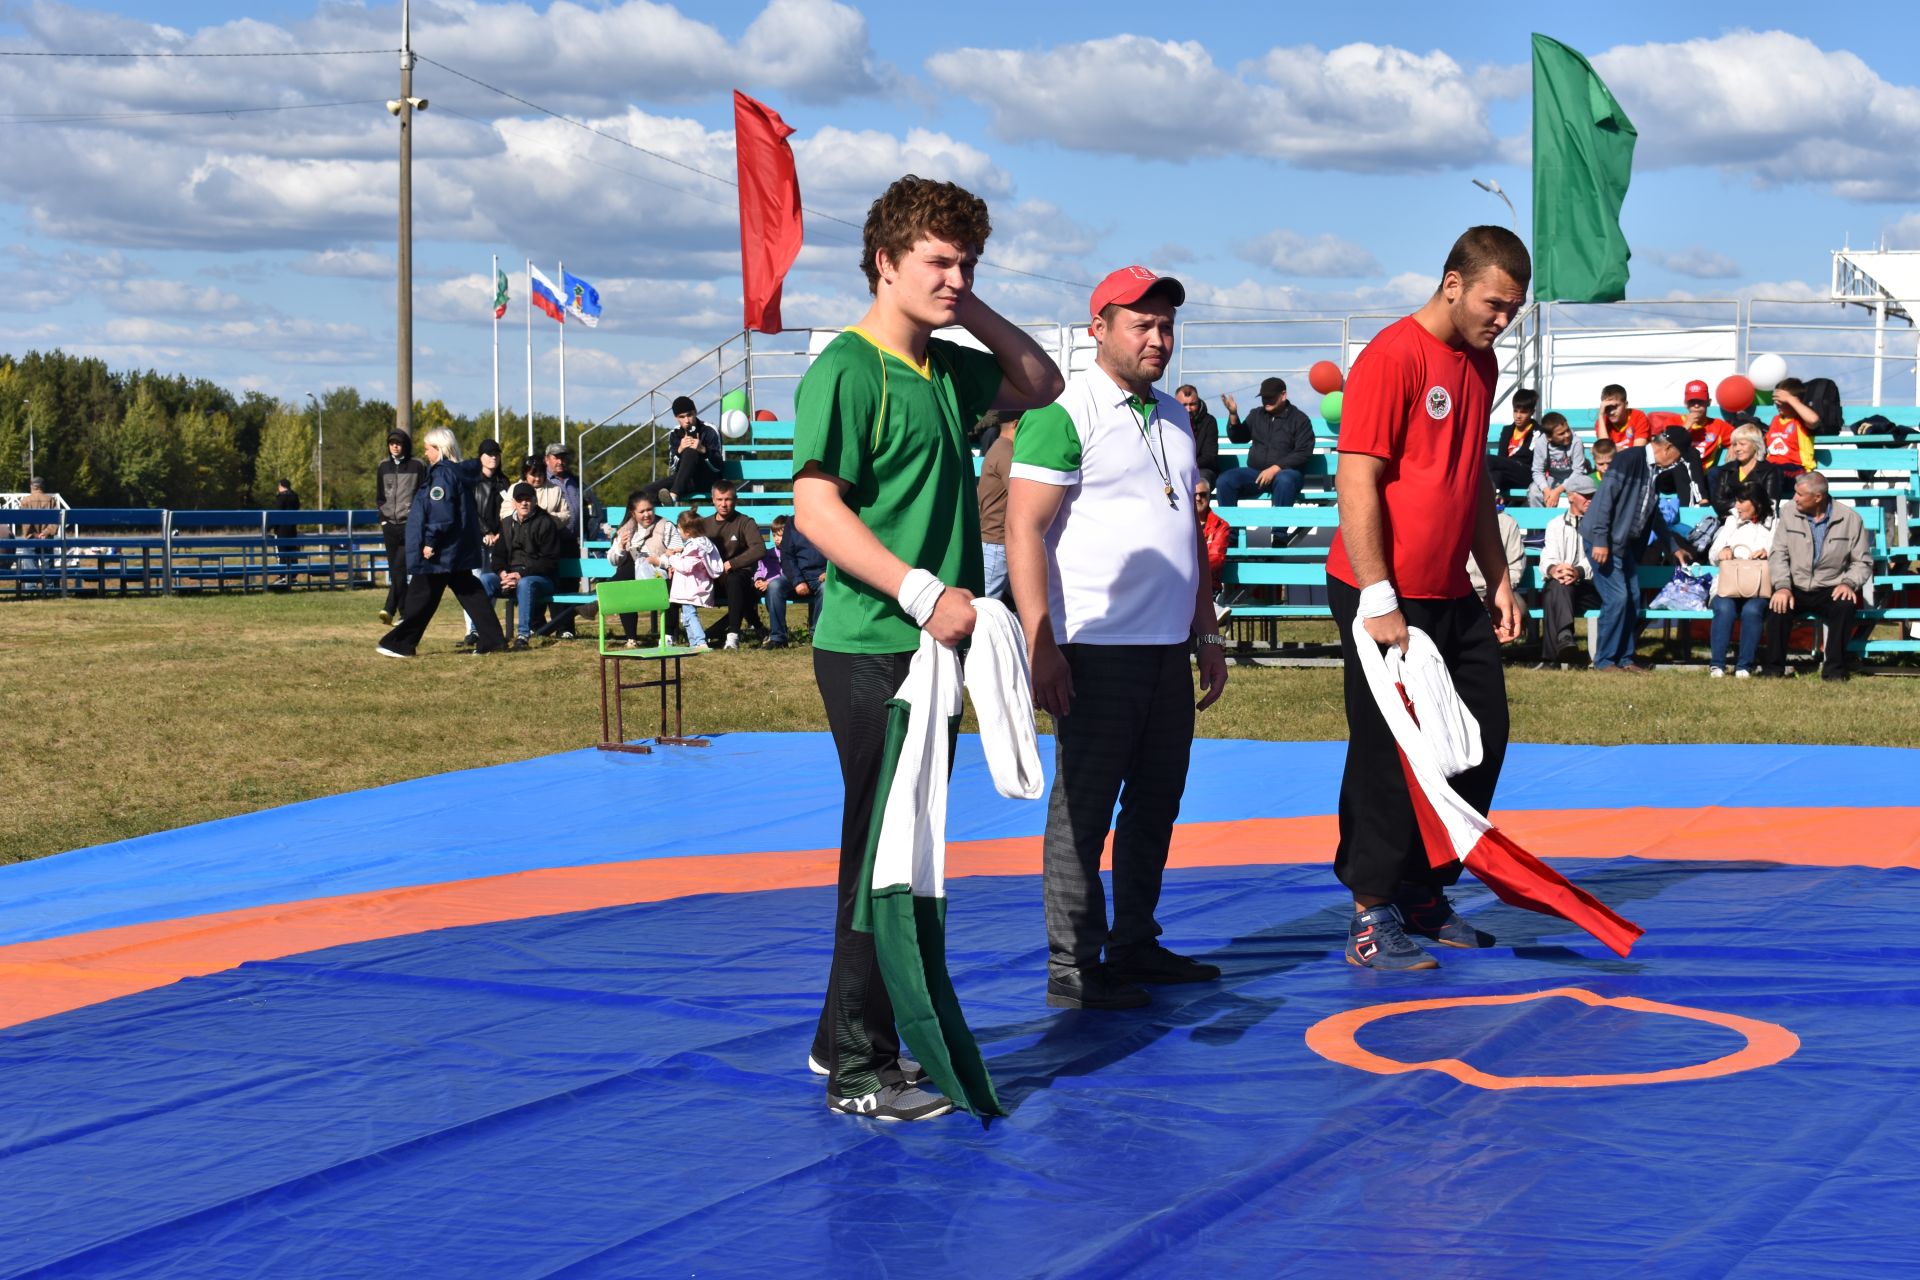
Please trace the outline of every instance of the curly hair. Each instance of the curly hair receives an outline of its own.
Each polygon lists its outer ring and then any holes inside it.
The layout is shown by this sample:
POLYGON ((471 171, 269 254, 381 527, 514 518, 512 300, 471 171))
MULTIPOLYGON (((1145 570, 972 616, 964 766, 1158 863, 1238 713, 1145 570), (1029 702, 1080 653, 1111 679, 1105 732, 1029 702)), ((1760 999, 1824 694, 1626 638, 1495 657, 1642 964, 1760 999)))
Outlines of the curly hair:
POLYGON ((981 253, 992 231, 986 202, 955 184, 925 179, 909 174, 895 181, 871 204, 864 227, 861 266, 872 293, 876 293, 880 277, 876 259, 883 249, 891 260, 898 262, 921 240, 932 236, 981 253))

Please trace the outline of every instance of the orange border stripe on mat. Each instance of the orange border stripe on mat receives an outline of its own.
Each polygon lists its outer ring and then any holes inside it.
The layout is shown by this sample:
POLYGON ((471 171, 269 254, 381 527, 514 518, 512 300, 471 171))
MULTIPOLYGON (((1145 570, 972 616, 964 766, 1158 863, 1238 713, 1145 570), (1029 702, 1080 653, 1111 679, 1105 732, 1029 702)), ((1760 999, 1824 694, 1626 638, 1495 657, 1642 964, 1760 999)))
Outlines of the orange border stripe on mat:
MULTIPOLYGON (((823 886, 837 881, 836 850, 686 857, 530 870, 511 874, 285 903, 107 929, 0 947, 0 1029, 198 976, 331 947, 460 926, 491 923, 695 895, 823 886)), ((1920 809, 1732 809, 1709 807, 1693 810, 1644 809, 1496 812, 1501 829, 1542 856, 1752 860, 1823 866, 1920 867, 1920 809)), ((1335 817, 1321 816, 1182 824, 1176 830, 1169 865, 1184 867, 1330 862, 1337 834, 1335 817)), ((948 849, 949 876, 1038 874, 1040 837, 954 842, 948 849)))

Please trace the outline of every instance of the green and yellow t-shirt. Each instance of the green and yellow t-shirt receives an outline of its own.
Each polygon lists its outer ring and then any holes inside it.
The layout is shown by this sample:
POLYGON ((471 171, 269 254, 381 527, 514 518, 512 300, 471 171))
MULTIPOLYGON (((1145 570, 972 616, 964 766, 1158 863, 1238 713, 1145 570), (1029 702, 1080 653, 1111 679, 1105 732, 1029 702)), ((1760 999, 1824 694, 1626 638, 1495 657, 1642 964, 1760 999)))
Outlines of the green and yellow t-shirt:
MULTIPOLYGON (((845 503, 891 552, 910 566, 931 571, 945 583, 979 593, 985 589, 974 472, 965 430, 992 406, 1004 376, 993 355, 939 339, 929 340, 926 365, 918 365, 854 328, 840 334, 817 357, 797 389, 793 468, 796 476, 810 464, 850 484, 845 503)), ((890 595, 828 566, 815 647, 846 653, 902 653, 917 649, 920 631, 890 595)))

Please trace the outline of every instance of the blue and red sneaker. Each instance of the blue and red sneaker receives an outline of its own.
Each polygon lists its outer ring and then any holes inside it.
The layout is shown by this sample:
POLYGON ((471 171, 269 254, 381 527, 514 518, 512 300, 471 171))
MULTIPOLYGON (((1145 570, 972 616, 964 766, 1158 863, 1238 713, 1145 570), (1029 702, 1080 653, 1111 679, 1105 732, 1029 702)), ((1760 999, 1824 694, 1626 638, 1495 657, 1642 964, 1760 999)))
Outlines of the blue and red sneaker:
POLYGON ((1389 904, 1358 912, 1351 917, 1345 957, 1349 964, 1376 969, 1398 971, 1439 968, 1438 962, 1406 934, 1398 909, 1389 904))
POLYGON ((1494 945, 1494 937, 1476 928, 1455 912, 1448 896, 1438 887, 1409 884, 1402 884, 1396 892, 1394 902, 1399 909, 1409 931, 1446 946, 1465 949, 1485 948, 1494 945))

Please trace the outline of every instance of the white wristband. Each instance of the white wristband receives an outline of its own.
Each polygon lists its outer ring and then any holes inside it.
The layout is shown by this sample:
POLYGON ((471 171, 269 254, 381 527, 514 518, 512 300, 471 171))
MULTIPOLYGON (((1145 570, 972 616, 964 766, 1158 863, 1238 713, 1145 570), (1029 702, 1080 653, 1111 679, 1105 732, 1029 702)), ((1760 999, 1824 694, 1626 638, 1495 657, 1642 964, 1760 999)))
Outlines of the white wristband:
POLYGON ((908 572, 897 594, 898 603, 915 622, 917 626, 924 627, 933 614, 939 600, 947 587, 931 572, 916 568, 908 572))
POLYGON ((1399 607, 1396 591, 1391 583, 1384 580, 1360 589, 1358 615, 1362 618, 1375 618, 1398 611, 1399 607))

